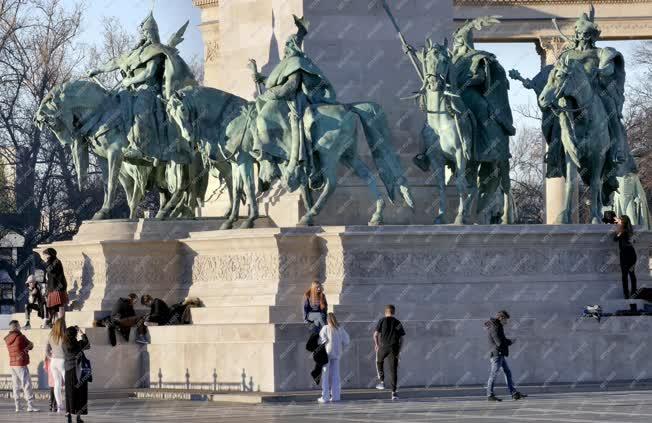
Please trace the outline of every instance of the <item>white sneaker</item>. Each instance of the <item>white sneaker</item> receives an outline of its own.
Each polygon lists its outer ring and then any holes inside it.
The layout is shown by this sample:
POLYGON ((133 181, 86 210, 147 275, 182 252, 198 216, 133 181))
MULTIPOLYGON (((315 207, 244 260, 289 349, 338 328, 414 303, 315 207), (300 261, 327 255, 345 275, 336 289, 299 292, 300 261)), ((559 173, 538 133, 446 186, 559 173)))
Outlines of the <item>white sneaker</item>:
POLYGON ((27 410, 27 412, 39 412, 40 410, 36 408, 32 407, 28 407, 27 410))
POLYGON ((391 398, 393 400, 398 400, 399 398, 396 392, 393 392, 391 398))
POLYGON ((20 407, 18 406, 15 407, 15 412, 18 413, 20 412, 20 407))
POLYGON ((328 402, 327 400, 322 397, 318 398, 317 402, 321 404, 324 404, 328 402))
POLYGON ((375 389, 379 390, 383 390, 385 389, 384 382, 382 382, 378 383, 375 387, 375 389))

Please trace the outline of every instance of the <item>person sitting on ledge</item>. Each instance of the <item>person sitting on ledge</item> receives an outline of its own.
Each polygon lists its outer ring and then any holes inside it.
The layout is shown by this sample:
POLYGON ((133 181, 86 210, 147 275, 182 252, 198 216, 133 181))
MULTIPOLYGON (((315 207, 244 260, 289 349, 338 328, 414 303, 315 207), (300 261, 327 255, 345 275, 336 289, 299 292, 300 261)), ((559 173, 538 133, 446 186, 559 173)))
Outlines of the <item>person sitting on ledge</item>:
POLYGON ((167 304, 162 300, 158 298, 154 298, 147 294, 146 294, 141 297, 141 304, 150 307, 150 312, 145 317, 143 321, 142 332, 139 336, 136 341, 140 343, 147 343, 146 336, 146 326, 156 326, 167 325, 170 320, 170 310, 167 304))
POLYGON ((129 328, 143 326, 138 323, 144 317, 141 315, 137 315, 133 306, 138 299, 138 297, 135 293, 131 293, 125 298, 119 298, 113 307, 109 321, 108 329, 110 342, 112 346, 116 346, 115 328, 119 329, 120 333, 127 342, 129 341, 130 329, 129 328))
POLYGON ((304 295, 304 303, 303 307, 304 313, 304 322, 309 325, 312 333, 318 334, 322 327, 326 325, 326 318, 328 310, 328 307, 326 299, 321 283, 316 280, 312 282, 311 287, 304 295))

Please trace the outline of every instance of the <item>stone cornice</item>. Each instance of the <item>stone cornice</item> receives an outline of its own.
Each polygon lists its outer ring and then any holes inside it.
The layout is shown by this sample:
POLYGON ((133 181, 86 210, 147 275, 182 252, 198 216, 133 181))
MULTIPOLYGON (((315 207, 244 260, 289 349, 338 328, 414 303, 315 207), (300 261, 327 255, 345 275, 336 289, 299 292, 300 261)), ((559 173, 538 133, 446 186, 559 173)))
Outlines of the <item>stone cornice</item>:
POLYGON ((219 2, 219 0, 192 0, 194 6, 202 8, 208 7, 217 6, 219 2))
MULTIPOLYGON (((580 4, 587 5, 587 0, 454 0, 455 6, 508 6, 531 5, 570 4, 580 4)), ((652 0, 593 0, 593 4, 620 4, 624 5, 629 4, 637 4, 652 3, 652 0)))

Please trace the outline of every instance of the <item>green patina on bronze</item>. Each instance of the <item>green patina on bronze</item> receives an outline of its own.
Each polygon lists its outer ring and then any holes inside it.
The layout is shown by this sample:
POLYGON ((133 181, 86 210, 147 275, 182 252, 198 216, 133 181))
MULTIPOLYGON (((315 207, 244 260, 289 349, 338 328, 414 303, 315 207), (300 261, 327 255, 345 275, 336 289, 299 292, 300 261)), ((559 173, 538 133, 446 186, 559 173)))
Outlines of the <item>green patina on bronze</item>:
POLYGON ((446 165, 452 170, 459 198, 458 212, 455 219, 456 224, 471 223, 470 211, 473 200, 477 198, 477 223, 487 224, 497 222, 510 223, 514 222, 514 209, 509 176, 509 137, 515 133, 508 97, 509 82, 503 69, 493 54, 474 49, 472 30, 496 24, 500 22, 494 17, 480 17, 464 24, 453 35, 453 50, 449 52, 447 39, 442 46, 427 39, 424 48, 418 51, 406 42, 386 2, 384 7, 398 32, 406 53, 410 58, 423 85, 414 97, 427 117, 422 133, 424 153, 415 156, 415 164, 425 171, 433 168, 439 191, 439 208, 435 223, 445 223, 446 205, 446 165))
POLYGON ((546 157, 546 178, 566 177, 565 209, 557 219, 557 223, 571 223, 573 193, 578 172, 591 190, 591 218, 593 223, 599 223, 602 210, 612 208, 619 214, 628 214, 634 224, 650 227, 650 220, 644 191, 640 187, 636 164, 630 150, 623 121, 623 114, 625 82, 625 65, 623 55, 612 47, 600 48, 595 46, 600 37, 600 30, 595 21, 595 11, 592 6, 589 14, 584 14, 576 21, 574 34, 570 37, 560 34, 567 43, 566 49, 561 53, 555 65, 546 66, 532 80, 522 78, 517 70, 510 71, 510 77, 523 83, 526 88, 534 90, 538 97, 542 115, 542 131, 548 145, 546 157))

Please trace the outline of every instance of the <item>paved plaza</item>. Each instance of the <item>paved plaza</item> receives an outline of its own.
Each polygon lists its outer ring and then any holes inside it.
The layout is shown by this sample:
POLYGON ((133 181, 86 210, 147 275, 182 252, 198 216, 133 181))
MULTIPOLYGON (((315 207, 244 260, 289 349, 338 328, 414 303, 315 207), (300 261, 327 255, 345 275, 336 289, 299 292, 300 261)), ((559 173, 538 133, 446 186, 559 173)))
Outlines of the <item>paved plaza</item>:
MULTIPOLYGON (((389 401, 345 401, 338 404, 319 405, 315 403, 252 405, 231 405, 202 402, 145 401, 129 399, 91 401, 91 414, 84 419, 88 422, 128 422, 132 423, 165 422, 212 422, 229 423, 254 421, 258 423, 277 422, 281 423, 326 422, 374 423, 381 422, 447 422, 584 423, 610 422, 639 423, 652 421, 652 391, 624 391, 618 392, 548 394, 533 395, 526 400, 517 402, 509 400, 499 403, 489 403, 482 397, 459 397, 434 399, 389 401)), ((45 412, 15 415, 12 402, 0 401, 0 422, 62 422, 65 418, 45 412)), ((40 403, 43 410, 46 404, 40 403)))

